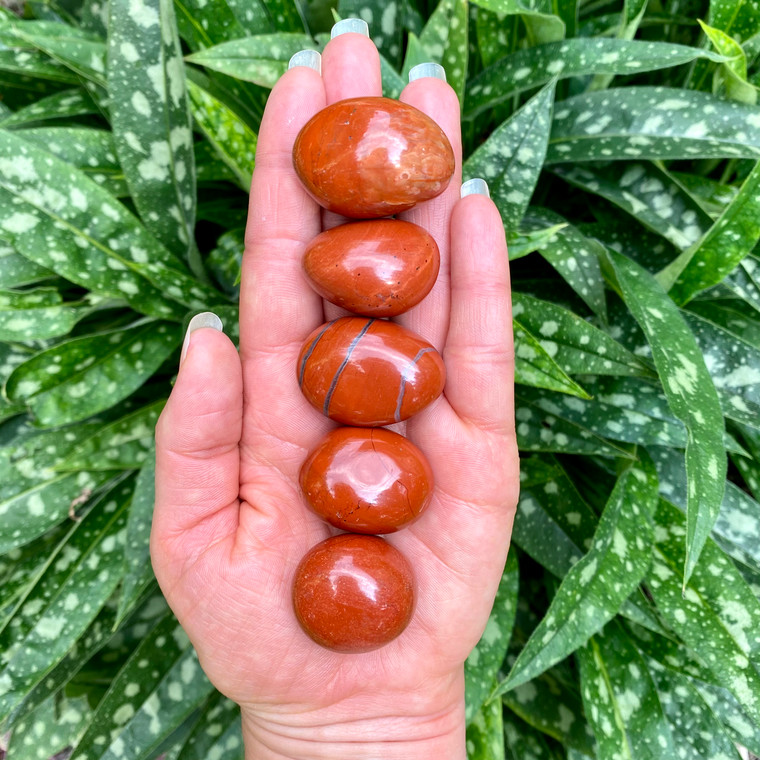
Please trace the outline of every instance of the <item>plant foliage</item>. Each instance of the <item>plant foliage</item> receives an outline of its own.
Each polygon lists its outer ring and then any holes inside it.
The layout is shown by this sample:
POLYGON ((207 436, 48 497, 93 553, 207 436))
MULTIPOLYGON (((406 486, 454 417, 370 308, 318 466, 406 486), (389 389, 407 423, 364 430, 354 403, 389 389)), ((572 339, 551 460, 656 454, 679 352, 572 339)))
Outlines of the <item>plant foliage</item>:
POLYGON ((522 456, 521 495, 507 568, 484 636, 466 663, 468 750, 471 760, 617 758, 739 758, 737 743, 760 754, 760 107, 760 9, 750 0, 335 0, 28 0, 22 17, 0 8, 0 592, 0 729, 11 732, 7 760, 41 759, 70 746, 75 760, 173 758, 243 758, 238 709, 213 690, 154 582, 147 550, 154 490, 153 430, 175 372, 185 324, 197 310, 216 310, 234 339, 246 195, 265 98, 295 50, 323 47, 333 18, 354 15, 366 19, 381 52, 385 94, 399 95, 408 68, 421 61, 440 61, 462 103, 465 177, 484 176, 505 222, 512 262, 516 353, 517 434, 522 456))

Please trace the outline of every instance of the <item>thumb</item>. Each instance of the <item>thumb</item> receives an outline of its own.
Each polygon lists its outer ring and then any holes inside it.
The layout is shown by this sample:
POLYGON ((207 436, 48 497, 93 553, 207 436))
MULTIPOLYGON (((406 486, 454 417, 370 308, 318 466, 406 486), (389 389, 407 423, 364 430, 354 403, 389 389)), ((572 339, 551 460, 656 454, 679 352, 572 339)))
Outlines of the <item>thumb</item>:
POLYGON ((194 316, 188 326, 177 380, 156 427, 156 496, 151 539, 151 551, 157 578, 162 581, 162 571, 173 566, 175 572, 213 543, 232 534, 237 529, 239 478, 239 447, 242 425, 242 377, 240 361, 234 345, 222 331, 222 321, 210 311, 194 316), (182 562, 172 562, 172 557, 182 558, 182 562))

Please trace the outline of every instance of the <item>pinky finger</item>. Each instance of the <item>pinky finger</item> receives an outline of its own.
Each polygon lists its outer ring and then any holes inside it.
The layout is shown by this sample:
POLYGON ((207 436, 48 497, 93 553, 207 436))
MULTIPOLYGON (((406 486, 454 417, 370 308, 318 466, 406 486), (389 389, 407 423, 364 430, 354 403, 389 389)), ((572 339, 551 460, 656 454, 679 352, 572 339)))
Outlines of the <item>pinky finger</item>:
MULTIPOLYGON (((514 436, 514 353, 508 257, 504 229, 498 210, 486 195, 476 192, 460 199, 454 207, 451 218, 451 318, 444 354, 447 371, 446 397, 459 417, 477 428, 514 436)), ((482 180, 474 180, 462 186, 463 193, 475 189, 488 190, 482 180)))

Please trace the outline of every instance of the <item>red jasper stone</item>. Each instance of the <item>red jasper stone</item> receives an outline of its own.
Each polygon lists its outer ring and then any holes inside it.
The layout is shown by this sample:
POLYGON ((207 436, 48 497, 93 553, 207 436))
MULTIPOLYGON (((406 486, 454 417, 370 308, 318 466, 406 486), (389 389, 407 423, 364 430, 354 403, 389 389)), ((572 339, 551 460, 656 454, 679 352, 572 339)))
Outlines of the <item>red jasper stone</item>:
POLYGON ((420 226, 406 221, 382 219, 341 225, 321 233, 307 246, 303 261, 304 270, 311 285, 323 298, 354 313, 378 317, 390 317, 403 313, 421 301, 433 287, 438 273, 440 260, 438 247, 432 236, 420 226))
POLYGON ((366 652, 383 646, 398 636, 406 627, 412 616, 415 602, 413 573, 408 562, 400 552, 379 537, 349 534, 342 534, 323 541, 308 552, 297 568, 293 589, 293 603, 296 616, 303 630, 318 644, 331 650, 347 653, 366 652))
POLYGON ((307 503, 322 518, 337 528, 354 533, 378 534, 395 532, 417 519, 429 503, 433 485, 432 471, 422 452, 405 437, 383 428, 359 428, 343 427, 331 431, 311 453, 301 468, 300 484, 307 503))
POLYGON ((379 97, 360 97, 337 102, 320 111, 302 128, 294 144, 293 161, 296 172, 311 196, 323 207, 348 217, 369 219, 397 214, 438 195, 446 188, 454 172, 455 160, 451 144, 441 128, 428 116, 414 107, 391 99, 379 97))
POLYGON ((303 393, 312 404, 330 418, 342 424, 367 427, 386 425, 406 419, 422 410, 442 393, 445 381, 445 370, 442 358, 432 345, 414 333, 392 322, 356 317, 344 317, 321 326, 308 336, 299 355, 297 365, 298 381, 303 393))

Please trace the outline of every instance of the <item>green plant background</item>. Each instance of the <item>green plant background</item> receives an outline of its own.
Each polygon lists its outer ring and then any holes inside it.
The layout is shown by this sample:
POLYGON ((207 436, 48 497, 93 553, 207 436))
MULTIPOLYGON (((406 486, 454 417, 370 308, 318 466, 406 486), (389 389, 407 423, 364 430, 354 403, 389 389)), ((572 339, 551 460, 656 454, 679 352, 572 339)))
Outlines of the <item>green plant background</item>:
POLYGON ((760 389, 760 107, 760 10, 757 0, 347 0, 302 4, 285 0, 29 0, 23 20, 0 7, 0 562, 0 726, 12 732, 7 760, 41 759, 72 746, 74 760, 243 758, 237 708, 214 691, 156 587, 147 553, 153 494, 153 428, 172 383, 184 328, 193 312, 214 309, 234 339, 245 208, 258 127, 269 90, 298 49, 323 46, 334 18, 356 15, 366 19, 382 54, 385 94, 397 96, 412 64, 441 61, 462 104, 466 177, 485 177, 505 221, 512 263, 517 365, 517 434, 522 456, 521 495, 510 556, 488 627, 467 663, 468 751, 471 759, 739 758, 736 742, 760 754, 760 389))

